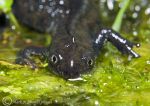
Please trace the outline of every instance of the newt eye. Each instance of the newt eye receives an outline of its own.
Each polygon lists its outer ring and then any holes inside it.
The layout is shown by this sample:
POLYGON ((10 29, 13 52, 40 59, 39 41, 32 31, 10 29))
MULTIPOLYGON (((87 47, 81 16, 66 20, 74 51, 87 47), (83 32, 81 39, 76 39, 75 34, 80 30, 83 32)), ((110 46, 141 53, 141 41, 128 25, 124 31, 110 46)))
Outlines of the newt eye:
POLYGON ((51 60, 55 65, 58 61, 58 59, 56 55, 53 55, 51 56, 51 60))
POLYGON ((87 62, 88 66, 93 66, 94 63, 92 59, 89 59, 87 62))

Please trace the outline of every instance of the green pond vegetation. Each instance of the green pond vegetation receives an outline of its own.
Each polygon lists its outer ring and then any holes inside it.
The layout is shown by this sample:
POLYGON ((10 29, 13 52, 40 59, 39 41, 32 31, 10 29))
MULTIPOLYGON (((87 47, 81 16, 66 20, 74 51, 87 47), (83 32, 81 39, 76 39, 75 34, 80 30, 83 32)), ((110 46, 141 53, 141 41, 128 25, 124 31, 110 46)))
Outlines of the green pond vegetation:
MULTIPOLYGON (((89 73, 83 74, 81 78, 77 80, 66 80, 52 73, 47 67, 47 63, 41 63, 38 59, 36 64, 39 64, 39 69, 35 70, 31 70, 30 67, 17 65, 14 62, 16 58, 16 53, 21 49, 22 49, 26 46, 34 44, 35 45, 47 45, 50 41, 49 34, 45 34, 41 36, 41 34, 30 30, 21 25, 18 25, 18 23, 11 12, 11 0, 4 0, 0 0, 0 11, 7 13, 10 18, 11 25, 5 29, 3 33, 0 33, 0 105, 24 106, 31 105, 58 105, 81 106, 145 106, 149 106, 150 102, 150 12, 148 14, 148 8, 150 10, 150 5, 146 4, 142 6, 141 0, 133 1, 129 3, 124 18, 122 12, 119 17, 123 18, 122 25, 120 20, 118 24, 113 24, 113 28, 117 30, 120 29, 120 33, 126 38, 134 42, 139 42, 142 46, 139 48, 134 48, 135 51, 141 55, 141 57, 136 59, 132 58, 129 56, 125 56, 118 52, 115 47, 108 43, 104 46, 102 53, 98 58, 95 68, 89 73), (22 28, 14 30, 15 25, 22 28), (136 7, 134 11, 132 11, 132 7, 136 7), (134 12, 138 15, 139 16, 135 17, 134 12), (4 7, 4 1, 6 2, 4 7)), ((111 10, 106 9, 107 6, 105 6, 100 9, 105 13, 100 16, 104 19, 103 23, 107 26, 111 26, 116 17, 109 17, 106 15, 111 15, 113 11, 117 16, 118 8, 111 10)), ((144 1, 150 4, 148 0, 144 1)))

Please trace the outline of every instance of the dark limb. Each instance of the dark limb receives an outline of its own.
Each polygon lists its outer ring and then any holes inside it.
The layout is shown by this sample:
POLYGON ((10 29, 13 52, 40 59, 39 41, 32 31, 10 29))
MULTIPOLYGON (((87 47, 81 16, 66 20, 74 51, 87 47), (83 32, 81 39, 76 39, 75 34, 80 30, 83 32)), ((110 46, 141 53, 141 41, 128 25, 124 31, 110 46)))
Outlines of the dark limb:
POLYGON ((141 56, 132 50, 133 46, 139 47, 141 45, 137 43, 133 43, 127 40, 120 36, 121 35, 116 32, 110 29, 102 29, 98 34, 98 35, 94 42, 94 46, 99 49, 101 49, 105 41, 107 40, 113 44, 118 50, 124 54, 132 55, 132 56, 136 58, 139 57, 141 56))
POLYGON ((47 48, 37 47, 31 46, 33 47, 28 47, 18 53, 18 58, 17 56, 16 63, 19 64, 24 65, 28 65, 33 69, 37 68, 37 67, 34 60, 33 61, 33 56, 37 56, 41 58, 39 59, 45 59, 47 54, 46 55, 47 51, 47 48))

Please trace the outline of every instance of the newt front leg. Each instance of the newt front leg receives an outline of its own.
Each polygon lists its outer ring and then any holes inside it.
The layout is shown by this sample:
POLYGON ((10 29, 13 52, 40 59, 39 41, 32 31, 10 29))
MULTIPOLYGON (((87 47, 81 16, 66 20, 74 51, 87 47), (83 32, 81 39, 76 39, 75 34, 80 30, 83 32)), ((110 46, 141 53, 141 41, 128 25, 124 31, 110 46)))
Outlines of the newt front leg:
POLYGON ((25 65, 29 65, 32 69, 36 69, 37 67, 37 65, 36 65, 34 60, 32 58, 33 56, 37 56, 41 58, 42 59, 46 59, 47 52, 47 48, 40 47, 30 46, 32 47, 28 47, 18 53, 18 58, 17 56, 16 63, 18 64, 25 65))
POLYGON ((105 41, 107 40, 113 44, 121 53, 131 55, 136 58, 140 57, 141 56, 132 50, 133 46, 139 47, 141 45, 137 43, 133 43, 120 36, 118 33, 110 29, 102 29, 98 34, 97 38, 94 40, 94 47, 100 49, 102 48, 105 41))

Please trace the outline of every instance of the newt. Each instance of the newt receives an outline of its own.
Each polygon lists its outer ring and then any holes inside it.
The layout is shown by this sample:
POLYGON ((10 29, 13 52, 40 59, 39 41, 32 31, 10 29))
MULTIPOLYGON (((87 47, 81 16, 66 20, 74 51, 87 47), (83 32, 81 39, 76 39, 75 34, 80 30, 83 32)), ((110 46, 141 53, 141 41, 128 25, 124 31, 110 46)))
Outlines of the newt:
POLYGON ((28 65, 34 69, 38 67, 35 62, 32 58, 32 56, 38 56, 44 58, 48 63, 50 68, 54 73, 67 79, 79 77, 82 73, 90 72, 94 66, 96 58, 101 54, 102 48, 107 40, 108 41, 111 42, 122 54, 126 54, 136 58, 141 56, 131 49, 135 46, 139 48, 139 43, 133 43, 122 37, 120 34, 109 28, 102 27, 100 18, 99 17, 99 0, 14 0, 13 11, 18 20, 23 24, 38 31, 43 32, 49 32, 52 36, 52 41, 50 45, 46 47, 38 47, 34 46, 25 48, 18 53, 19 58, 16 61, 16 63, 24 65, 28 65))

